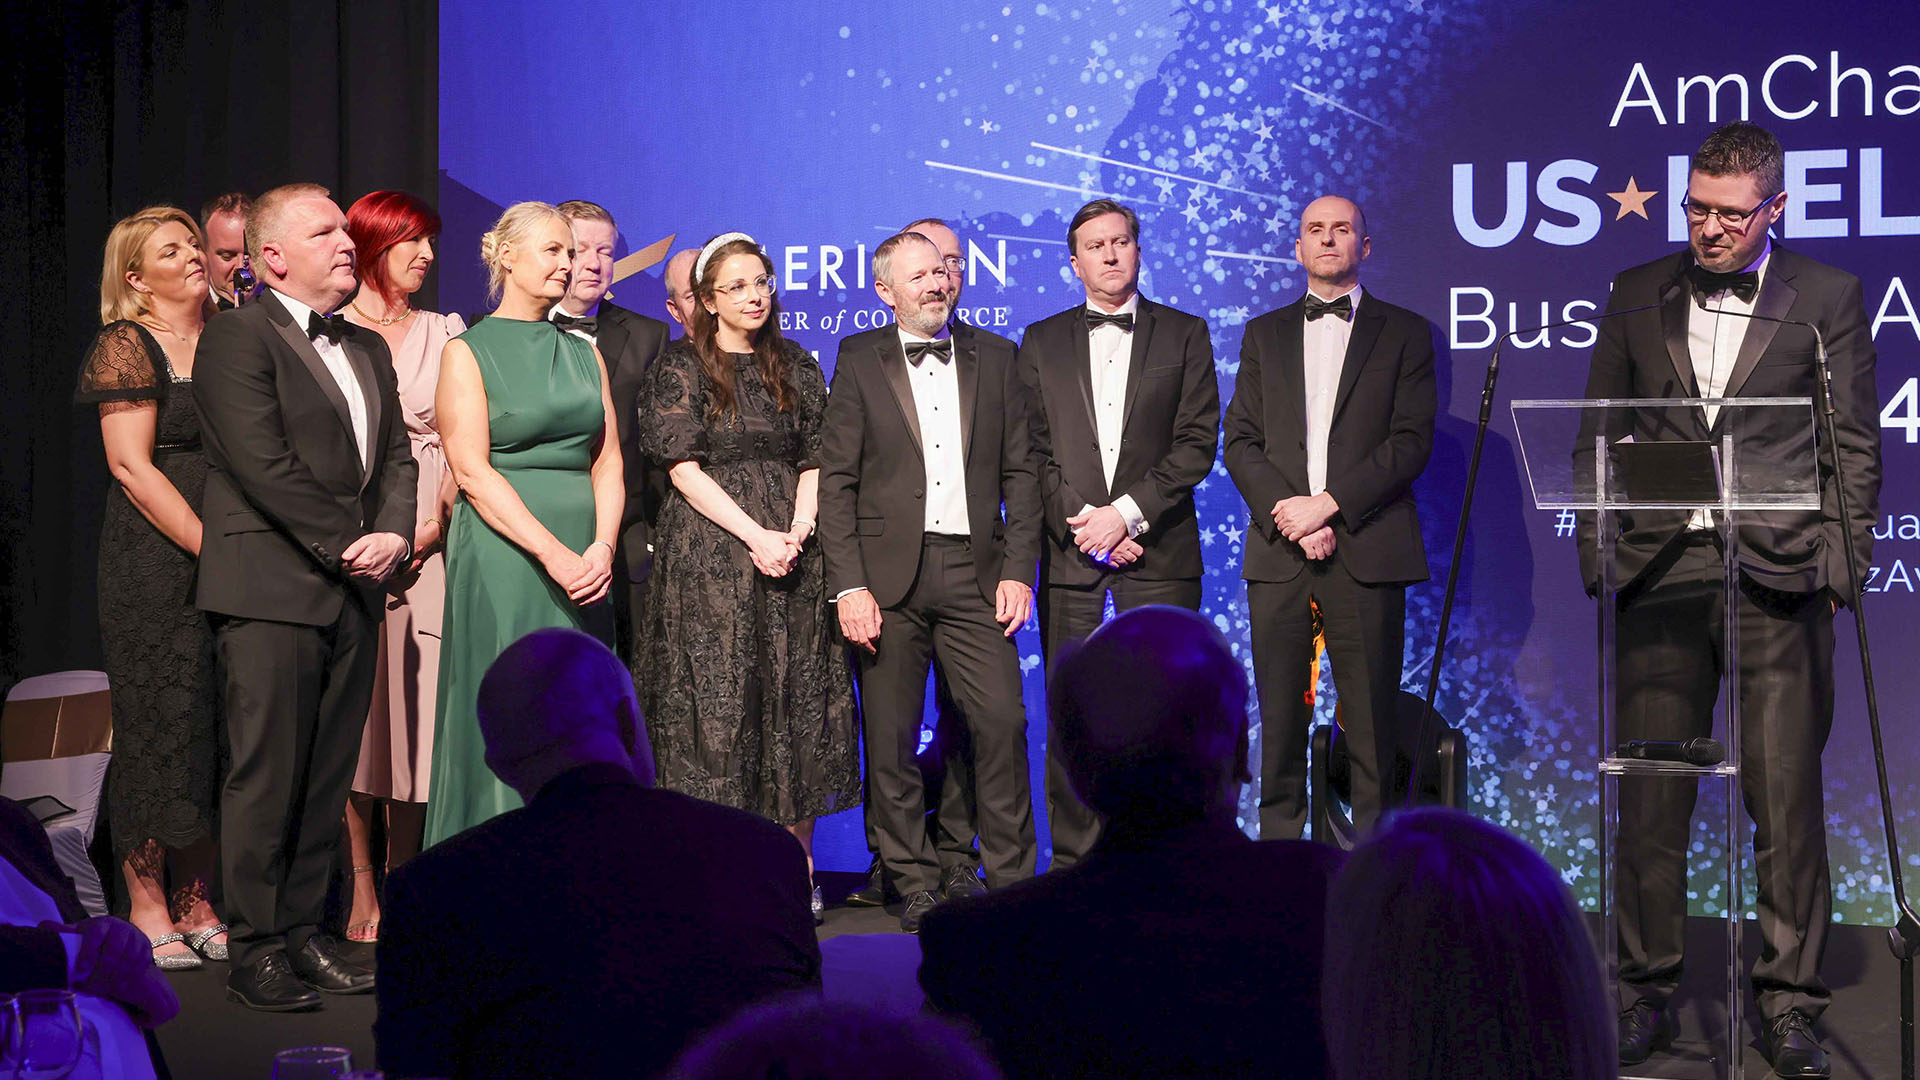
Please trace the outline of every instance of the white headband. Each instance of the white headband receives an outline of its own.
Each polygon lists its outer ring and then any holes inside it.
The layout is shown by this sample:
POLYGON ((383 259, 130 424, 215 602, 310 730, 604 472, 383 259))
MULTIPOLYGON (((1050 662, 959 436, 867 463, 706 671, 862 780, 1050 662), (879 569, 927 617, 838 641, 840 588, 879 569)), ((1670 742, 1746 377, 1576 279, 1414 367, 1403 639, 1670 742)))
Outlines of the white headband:
POLYGON ((710 240, 701 250, 694 269, 692 280, 697 283, 701 278, 712 255, 721 245, 738 240, 743 240, 758 247, 757 242, 747 234, 735 231, 724 233, 710 240))

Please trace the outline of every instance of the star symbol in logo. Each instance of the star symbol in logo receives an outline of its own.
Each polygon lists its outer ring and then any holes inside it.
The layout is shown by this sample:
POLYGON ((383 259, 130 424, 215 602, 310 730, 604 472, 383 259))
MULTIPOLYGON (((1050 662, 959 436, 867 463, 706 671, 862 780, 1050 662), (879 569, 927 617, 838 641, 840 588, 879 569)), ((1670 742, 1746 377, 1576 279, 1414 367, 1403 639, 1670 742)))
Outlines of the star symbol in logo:
POLYGON ((979 130, 983 133, 991 133, 999 128, 998 124, 989 120, 983 119, 979 125, 979 130))
POLYGON ((1623 191, 1607 193, 1619 204, 1616 221, 1622 219, 1630 214, 1635 214, 1646 220, 1650 220, 1645 204, 1654 196, 1658 194, 1657 190, 1642 191, 1638 188, 1636 179, 1630 176, 1628 184, 1623 191))

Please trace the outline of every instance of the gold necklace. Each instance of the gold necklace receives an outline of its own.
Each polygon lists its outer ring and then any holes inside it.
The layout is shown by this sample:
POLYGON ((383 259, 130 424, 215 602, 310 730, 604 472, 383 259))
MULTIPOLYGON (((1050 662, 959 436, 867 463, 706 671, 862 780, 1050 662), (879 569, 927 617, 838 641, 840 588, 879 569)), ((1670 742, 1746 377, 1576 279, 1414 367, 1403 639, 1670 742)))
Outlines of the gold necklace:
POLYGON ((350 302, 350 307, 364 319, 383 327, 393 325, 404 321, 412 316, 417 311, 409 306, 404 314, 389 318, 383 318, 375 317, 359 307, 357 302, 350 302))

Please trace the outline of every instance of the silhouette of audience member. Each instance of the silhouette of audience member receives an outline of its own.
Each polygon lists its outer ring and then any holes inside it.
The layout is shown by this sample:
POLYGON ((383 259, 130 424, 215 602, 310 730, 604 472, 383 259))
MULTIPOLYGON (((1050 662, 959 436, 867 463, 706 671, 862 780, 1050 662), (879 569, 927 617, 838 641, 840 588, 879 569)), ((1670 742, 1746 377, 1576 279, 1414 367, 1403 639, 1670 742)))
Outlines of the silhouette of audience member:
POLYGON ((390 1076, 624 1078, 657 1074, 698 1034, 764 998, 820 986, 821 961, 809 905, 811 888, 803 852, 790 833, 754 815, 653 788, 654 766, 627 666, 594 638, 570 629, 543 629, 514 642, 489 668, 478 690, 478 717, 488 767, 529 804, 445 840, 396 870, 388 881, 375 1032, 379 1064, 390 1076))
MULTIPOLYGON (((0 797, 0 995, 36 990, 72 990, 93 1037, 73 1075, 138 1079, 167 1073, 150 1029, 171 1020, 179 1011, 178 1000, 162 972, 155 967, 146 934, 121 918, 87 916, 70 879, 59 866, 44 828, 23 805, 0 797)), ((0 1065, 7 1065, 4 1048, 0 1046, 0 1065)))
POLYGON ((1084 862, 931 912, 923 927, 920 981, 932 1008, 975 1024, 1008 1077, 1324 1077, 1327 1067, 1318 1014, 1325 896, 1341 855, 1330 847, 1293 840, 1251 841, 1235 824, 1239 787, 1248 780, 1247 673, 1211 624, 1192 610, 1147 605, 1125 612, 1056 663, 1049 694, 1058 751, 1078 796, 1107 819, 1100 838, 1084 862))
POLYGON ((667 1076, 669 1080, 864 1080, 911 1077, 917 1080, 1000 1080, 1001 1075, 975 1042, 952 1024, 931 1016, 891 1013, 864 1005, 825 1001, 811 996, 795 996, 751 1008, 698 1041, 667 1076))
POLYGON ((1350 856, 1331 889, 1323 1002, 1327 1043, 1335 1075, 1343 1080, 1596 1080, 1619 1076, 1613 1010, 1589 933, 1559 875, 1541 856, 1507 832, 1453 809, 1429 808, 1396 815, 1350 856))

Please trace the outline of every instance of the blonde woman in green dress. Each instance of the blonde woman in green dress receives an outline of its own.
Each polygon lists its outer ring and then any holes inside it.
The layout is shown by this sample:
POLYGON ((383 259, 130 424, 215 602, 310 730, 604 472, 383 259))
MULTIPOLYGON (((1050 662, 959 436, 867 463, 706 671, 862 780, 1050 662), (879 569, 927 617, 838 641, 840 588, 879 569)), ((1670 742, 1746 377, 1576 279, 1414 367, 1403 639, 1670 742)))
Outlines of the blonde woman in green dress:
POLYGON ((565 293, 571 261, 572 230, 553 205, 526 201, 509 208, 482 239, 481 251, 499 307, 446 346, 435 400, 446 457, 459 489, 446 548, 446 600, 436 728, 425 844, 431 845, 522 804, 517 795, 494 777, 485 762, 476 711, 478 682, 501 651, 527 633, 547 627, 573 627, 609 640, 612 549, 623 509, 625 481, 604 362, 592 344, 551 324, 547 312, 565 293))

